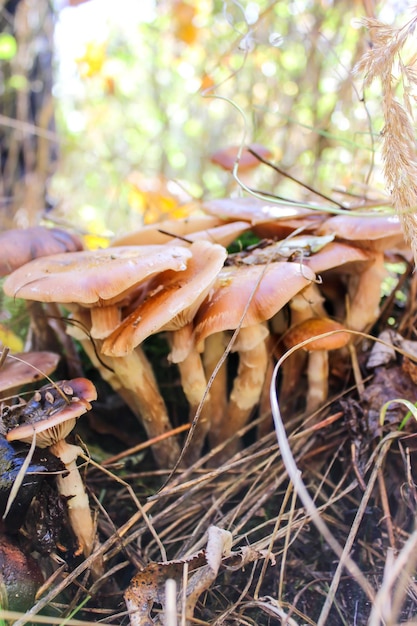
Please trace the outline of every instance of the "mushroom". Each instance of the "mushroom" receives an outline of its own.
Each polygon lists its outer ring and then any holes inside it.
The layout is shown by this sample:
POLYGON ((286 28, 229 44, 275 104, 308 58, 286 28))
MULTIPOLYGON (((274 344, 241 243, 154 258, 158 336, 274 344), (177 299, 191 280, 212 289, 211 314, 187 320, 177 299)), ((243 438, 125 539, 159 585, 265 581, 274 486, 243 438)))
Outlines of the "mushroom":
MULTIPOLYGON (((88 332, 97 337, 107 336, 119 323, 122 304, 129 300, 138 285, 155 274, 168 269, 178 272, 184 271, 192 254, 188 247, 164 245, 148 246, 126 246, 88 252, 72 253, 36 260, 17 270, 6 279, 4 289, 9 295, 42 301, 63 303, 69 305, 76 302, 79 306, 91 309, 92 326, 86 324, 88 332)), ((159 392, 151 366, 143 352, 139 350, 119 359, 109 366, 116 368, 122 386, 128 388, 131 400, 135 403, 133 410, 142 419, 149 436, 158 436, 172 429, 162 397, 159 392)), ((179 454, 178 443, 172 438, 158 444, 158 460, 160 464, 172 466, 179 454)), ((77 311, 72 315, 77 318, 77 311)))
POLYGON ((228 246, 243 233, 249 229, 248 223, 244 221, 236 221, 224 223, 217 218, 206 216, 201 217, 197 216, 193 222, 187 222, 183 221, 182 228, 179 228, 175 220, 168 220, 149 226, 145 226, 140 230, 115 240, 114 245, 140 245, 145 243, 154 244, 168 242, 172 245, 187 245, 195 241, 202 240, 208 241, 212 243, 217 243, 226 247, 228 246), (195 228, 199 225, 199 230, 191 229, 190 223, 195 228))
POLYGON ((204 231, 220 225, 223 222, 219 218, 206 215, 194 215, 184 218, 167 220, 143 226, 138 230, 132 233, 118 237, 112 241, 112 246, 149 245, 172 243, 172 239, 176 236, 188 238, 190 234, 199 231, 204 231))
POLYGON ((384 262, 384 251, 393 246, 400 246, 404 244, 404 237, 398 217, 390 215, 376 215, 372 217, 351 216, 347 213, 329 219, 321 225, 317 232, 322 235, 334 234, 339 239, 344 240, 371 253, 371 259, 364 270, 350 276, 348 285, 349 299, 349 308, 346 319, 346 325, 355 330, 363 330, 375 322, 379 314, 379 307, 381 296, 381 284, 387 274, 384 262))
POLYGON ((95 528, 89 505, 88 497, 75 461, 82 451, 80 447, 66 442, 66 438, 76 424, 77 418, 83 414, 91 408, 91 402, 97 399, 97 393, 95 387, 90 381, 84 378, 77 378, 43 386, 24 407, 19 417, 19 424, 11 428, 6 434, 6 438, 9 442, 18 441, 29 443, 36 437, 36 446, 40 448, 46 448, 63 462, 67 471, 57 477, 58 490, 61 496, 66 499, 68 505, 69 519, 73 530, 86 557, 93 551, 95 540, 95 528))
POLYGON ((224 220, 241 220, 248 221, 254 234, 262 238, 270 238, 283 239, 298 229, 309 231, 316 229, 322 222, 324 218, 323 214, 316 210, 297 207, 290 204, 278 204, 250 197, 238 197, 234 198, 222 198, 203 202, 203 209, 211 215, 224 220))
POLYGON ((60 359, 59 355, 52 352, 34 352, 7 354, 5 361, 0 369, 0 395, 7 391, 11 395, 20 388, 25 385, 36 382, 49 375, 55 370, 60 359))
MULTIPOLYGON (((218 150, 211 155, 210 160, 213 164, 217 165, 227 172, 234 173, 235 163, 237 166, 238 182, 240 181, 245 185, 250 185, 253 173, 261 164, 260 160, 246 148, 239 146, 233 145, 226 148, 218 150)), ((272 152, 267 148, 260 144, 255 143, 248 146, 263 158, 267 159, 272 156, 272 152)))
POLYGON ((0 276, 4 276, 21 266, 36 258, 52 255, 63 252, 72 252, 82 250, 83 246, 78 237, 63 230, 56 228, 49 228, 38 226, 24 229, 13 229, 5 231, 0 234, 0 276))
MULTIPOLYGON (((172 348, 171 361, 177 363, 179 367, 183 389, 190 405, 191 418, 193 417, 204 395, 206 388, 206 379, 200 356, 194 344, 191 324, 197 310, 211 288, 226 259, 227 253, 222 246, 204 241, 198 241, 189 245, 192 256, 185 271, 180 273, 169 271, 161 273, 148 282, 142 300, 138 305, 103 343, 102 348, 103 354, 112 358, 111 362, 117 374, 120 359, 129 355, 149 336, 160 331, 168 331, 172 348)), ((193 437, 192 458, 198 456, 210 423, 210 410, 206 404, 193 437)))
POLYGON ((6 295, 44 302, 67 304, 75 303, 91 309, 92 325, 91 333, 94 338, 104 338, 111 332, 120 320, 120 307, 140 282, 161 271, 169 269, 180 271, 184 270, 191 255, 187 248, 179 246, 157 245, 153 246, 123 246, 91 251, 74 252, 37 259, 16 270, 6 278, 3 288, 6 295))
MULTIPOLYGON (((219 166, 226 171, 232 171, 237 160, 238 162, 240 171, 246 171, 254 169, 260 165, 260 161, 247 149, 244 147, 238 160, 238 158, 240 146, 231 146, 221 149, 213 153, 210 158, 211 162, 219 166)), ((255 143, 248 146, 250 148, 264 158, 268 158, 272 156, 272 152, 263 145, 255 143)))
POLYGON ((308 354, 308 368, 307 372, 308 382, 308 389, 306 399, 306 410, 311 412, 317 409, 328 397, 328 377, 329 373, 328 352, 346 346, 349 341, 350 337, 344 326, 329 318, 311 318, 291 327, 284 336, 283 341, 286 348, 290 349, 307 340, 311 340, 303 348, 308 354), (332 331, 340 331, 326 337, 313 339, 317 336, 332 331))
MULTIPOLYGON (((267 355, 264 341, 269 332, 263 323, 284 307, 297 292, 314 280, 315 276, 310 270, 295 263, 273 262, 267 265, 225 267, 219 275, 209 295, 201 305, 195 319, 195 335, 197 346, 203 352, 205 339, 212 334, 240 328, 236 346, 239 356, 239 370, 233 386, 226 414, 220 423, 216 424, 211 435, 211 443, 215 446, 232 436, 245 424, 259 399, 263 384, 267 365, 267 355)), ((228 456, 236 450, 238 445, 236 440, 224 451, 223 456, 228 456)))

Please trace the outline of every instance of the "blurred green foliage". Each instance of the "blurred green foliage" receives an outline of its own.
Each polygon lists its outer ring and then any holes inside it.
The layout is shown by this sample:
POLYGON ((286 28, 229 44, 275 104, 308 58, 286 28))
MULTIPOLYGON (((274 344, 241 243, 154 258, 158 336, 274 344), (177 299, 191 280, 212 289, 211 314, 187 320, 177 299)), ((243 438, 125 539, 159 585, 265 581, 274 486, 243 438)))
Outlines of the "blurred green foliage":
MULTIPOLYGON (((162 0, 155 5, 149 1, 144 19, 130 17, 127 9, 123 20, 108 24, 106 35, 84 42, 83 51, 72 59, 71 90, 65 87, 69 77, 58 70, 56 91, 59 130, 62 136, 60 166, 52 181, 51 192, 58 205, 54 213, 96 235, 125 232, 159 218, 186 214, 190 207, 181 208, 186 202, 236 192, 229 175, 210 162, 213 151, 242 141, 263 143, 273 151, 273 161, 303 181, 330 195, 336 187, 363 197, 375 187, 382 189, 380 170, 373 163, 374 135, 382 129, 378 99, 364 100, 359 79, 355 80, 351 70, 369 44, 366 31, 359 23, 365 12, 361 3, 321 1, 317 0, 239 2, 230 0, 162 0), (241 108, 244 119, 232 103, 241 108)), ((306 199, 303 189, 262 165, 249 182, 255 187, 294 199, 306 199)), ((64 11, 80 11, 80 20, 84 4, 64 11)), ((99 5, 95 19, 100 20, 99 5)))

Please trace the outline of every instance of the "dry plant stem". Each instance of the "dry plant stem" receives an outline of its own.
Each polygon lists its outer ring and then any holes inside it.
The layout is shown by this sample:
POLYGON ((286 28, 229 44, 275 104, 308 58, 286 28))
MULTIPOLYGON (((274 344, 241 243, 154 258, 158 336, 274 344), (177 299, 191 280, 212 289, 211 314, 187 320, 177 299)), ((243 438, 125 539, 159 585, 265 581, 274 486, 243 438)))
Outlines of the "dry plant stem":
MULTIPOLYGON (((237 347, 239 355, 239 361, 238 372, 234 382, 227 409, 226 418, 219 428, 215 438, 215 443, 219 443, 231 437, 242 427, 246 425, 252 412, 259 400, 264 382, 268 362, 268 358, 265 341, 265 327, 261 324, 240 329, 237 341, 237 347)), ((236 438, 225 448, 221 456, 223 458, 228 458, 239 449, 239 442, 236 438)))
POLYGON ((417 205, 417 168, 413 108, 416 84, 415 67, 415 58, 406 51, 403 56, 403 49, 415 35, 417 20, 414 12, 410 21, 400 28, 391 27, 374 19, 367 19, 367 23, 372 40, 372 47, 367 50, 358 64, 356 70, 365 73, 365 86, 369 85, 377 78, 381 79, 382 93, 382 106, 385 124, 382 134, 382 154, 384 162, 384 175, 396 210, 401 220, 404 232, 411 245, 415 260, 417 260, 417 221, 415 209, 417 205))
MULTIPOLYGON (((298 468, 293 457, 281 416, 276 391, 276 379, 279 368, 284 357, 276 365, 271 385, 270 399, 278 444, 280 447, 282 458, 290 478, 298 495, 311 519, 328 544, 342 561, 344 566, 357 581, 371 600, 373 599, 374 593, 372 588, 354 561, 350 558, 348 554, 344 554, 343 548, 331 533, 327 525, 320 516, 315 504, 305 486, 298 468)), ((322 626, 326 623, 321 619, 317 626, 322 626)))
POLYGON ((381 466, 384 462, 386 455, 393 440, 387 439, 381 446, 374 468, 367 485, 366 490, 362 497, 361 502, 354 520, 337 567, 324 604, 318 622, 318 626, 326 624, 331 607, 333 603, 346 561, 351 550, 356 536, 373 492, 374 488, 381 466))
MULTIPOLYGON (((44 624, 47 626, 62 626, 63 622, 66 626, 91 626, 92 622, 82 620, 65 618, 65 623, 63 620, 62 616, 58 617, 48 616, 41 616, 37 615, 33 623, 40 624, 44 624)), ((23 625, 28 623, 25 619, 22 623, 22 613, 15 611, 11 611, 0 609, 0 619, 5 620, 10 620, 8 623, 18 624, 19 623, 23 625)), ((105 622, 100 620, 100 626, 114 626, 114 622, 105 622)))
POLYGON ((288 549, 289 548, 292 529, 293 523, 293 519, 296 506, 297 494, 294 489, 292 496, 291 505, 288 520, 287 527, 287 531, 285 535, 284 544, 281 560, 279 581, 278 588, 278 599, 280 603, 282 602, 283 590, 284 589, 285 573, 287 559, 288 549))
MULTIPOLYGON (((262 565, 262 567, 253 596, 256 601, 258 599, 263 580, 269 563, 270 558, 273 552, 273 547, 276 540, 277 533, 282 521, 282 518, 290 496, 293 491, 293 487, 291 483, 289 483, 284 495, 280 508, 280 510, 275 521, 273 532, 271 534, 266 557, 262 565)), ((278 596, 280 602, 281 600, 281 594, 278 590, 278 596)), ((281 588, 281 580, 278 587, 281 588)))
POLYGON ((357 351, 355 347, 352 343, 348 343, 348 348, 350 356, 352 369, 357 391, 359 398, 362 399, 365 391, 365 388, 357 354, 357 351))
POLYGON ((384 512, 384 516, 383 521, 385 521, 386 525, 391 548, 396 552, 395 538, 393 526, 392 521, 392 517, 390 512, 388 496, 387 492, 382 468, 379 468, 378 473, 378 484, 380 493, 382 508, 384 512))
POLYGON ((368 626, 381 626, 381 624, 389 626, 394 626, 397 622, 397 618, 402 600, 407 590, 406 580, 412 573, 416 565, 417 559, 417 530, 415 530, 404 545, 396 560, 391 559, 390 567, 385 567, 384 577, 380 588, 373 603, 368 626), (395 605, 387 616, 385 607, 391 606, 391 601, 387 599, 397 583, 397 595, 395 596, 395 605), (402 582, 401 586, 398 582, 402 582))

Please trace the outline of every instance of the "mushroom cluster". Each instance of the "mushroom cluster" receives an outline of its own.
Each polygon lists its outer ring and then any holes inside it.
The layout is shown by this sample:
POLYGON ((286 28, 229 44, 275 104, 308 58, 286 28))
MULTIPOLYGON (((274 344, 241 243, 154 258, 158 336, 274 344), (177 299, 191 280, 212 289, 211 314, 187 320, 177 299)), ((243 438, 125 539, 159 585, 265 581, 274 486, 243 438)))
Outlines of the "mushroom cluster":
MULTIPOLYGON (((207 202, 204 208, 209 215, 148 226, 117 240, 105 250, 65 252, 34 260, 13 271, 4 282, 4 290, 9 296, 62 305, 72 317, 71 332, 80 340, 94 365, 139 418, 149 438, 157 438, 152 450, 160 467, 173 467, 180 455, 180 444, 174 437, 162 437, 173 428, 156 377, 143 349, 144 341, 153 334, 164 333, 171 350, 169 360, 177 365, 183 390, 189 404, 189 419, 200 414, 185 461, 191 463, 197 459, 206 443, 214 447, 227 440, 221 461, 240 448, 236 432, 245 426, 259 404, 271 361, 268 337, 272 333, 286 338, 281 346, 295 345, 290 340, 290 328, 295 325, 300 329, 311 319, 323 321, 309 326, 318 335, 330 316, 347 328, 362 330, 377 320, 381 283, 385 275, 384 254, 388 247, 404 245, 399 221, 389 216, 354 218, 348 214, 331 219, 323 213, 244 198, 227 199, 207 202), (228 256, 226 247, 247 230, 266 239, 249 251, 228 256), (217 366, 231 338, 229 350, 238 353, 237 374, 233 381, 226 381, 231 368, 217 366), (215 376, 207 394, 207 385, 214 372, 215 376)), ((316 387, 306 393, 308 410, 314 409, 326 399, 328 384, 324 380, 318 392, 313 378, 314 364, 320 358, 322 377, 328 377, 327 349, 320 344, 319 355, 313 357, 313 345, 309 350, 309 384, 316 387)), ((347 338, 344 334, 336 347, 343 346, 347 338)))

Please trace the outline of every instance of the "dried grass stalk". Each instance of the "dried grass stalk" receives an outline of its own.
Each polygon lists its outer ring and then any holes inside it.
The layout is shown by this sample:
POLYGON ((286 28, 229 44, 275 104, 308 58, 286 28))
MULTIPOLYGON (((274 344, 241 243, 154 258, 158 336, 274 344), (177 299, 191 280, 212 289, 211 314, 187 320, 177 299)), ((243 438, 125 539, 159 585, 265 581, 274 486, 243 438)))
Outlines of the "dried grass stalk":
POLYGON ((357 65, 355 71, 364 75, 364 87, 369 86, 374 80, 379 79, 381 84, 382 106, 385 124, 381 134, 385 178, 396 211, 400 218, 405 235, 411 245, 415 261, 417 263, 417 170, 416 147, 413 114, 417 92, 417 70, 416 65, 417 53, 410 51, 417 23, 417 9, 414 9, 412 17, 404 26, 398 28, 392 27, 372 18, 365 19, 364 23, 369 30, 372 44, 357 65))

